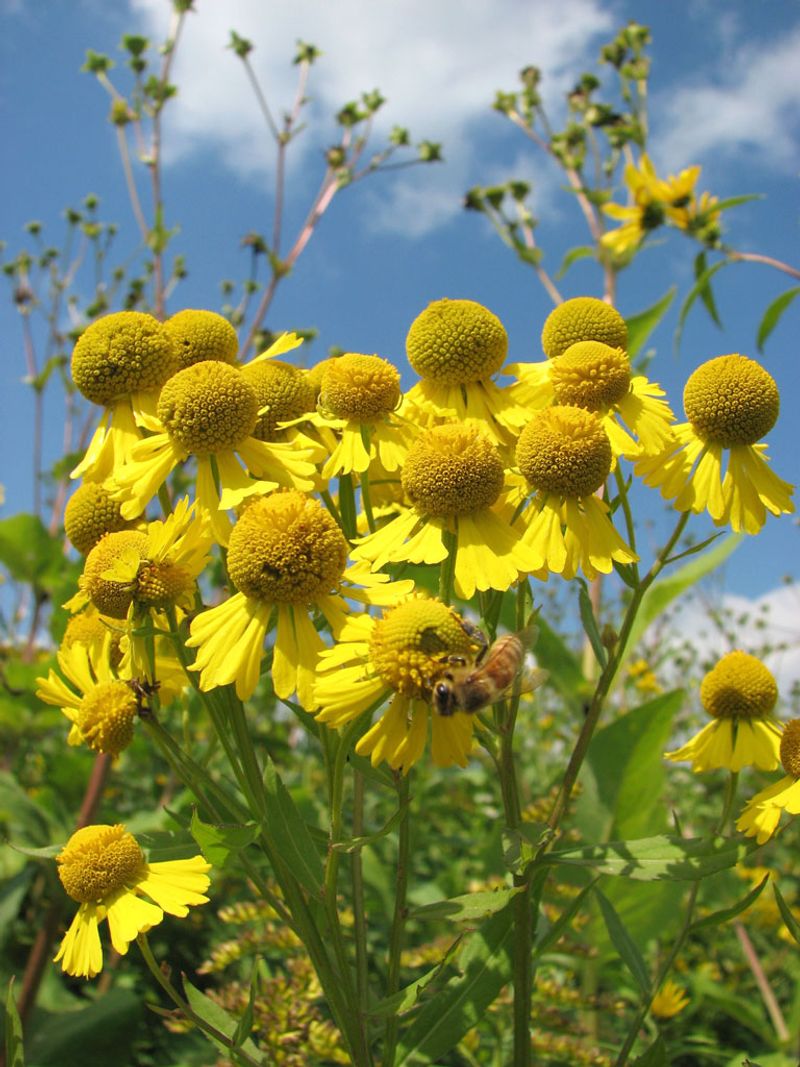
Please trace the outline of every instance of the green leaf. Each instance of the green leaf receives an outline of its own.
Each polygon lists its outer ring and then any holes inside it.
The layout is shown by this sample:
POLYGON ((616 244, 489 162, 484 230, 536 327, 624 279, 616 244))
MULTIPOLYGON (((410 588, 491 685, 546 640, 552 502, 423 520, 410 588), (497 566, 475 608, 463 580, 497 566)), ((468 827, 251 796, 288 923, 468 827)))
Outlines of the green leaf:
POLYGON ((677 291, 677 287, 673 285, 660 300, 645 310, 626 319, 626 323, 628 331, 628 357, 632 362, 663 318, 673 301, 677 291))
POLYGON ((544 927, 545 917, 540 914, 539 925, 534 946, 534 959, 543 955, 556 945, 582 907, 587 896, 596 886, 597 878, 587 884, 560 915, 557 921, 550 926, 544 927))
POLYGON ((61 832, 51 815, 25 792, 12 775, 4 771, 0 771, 0 820, 6 827, 12 838, 14 847, 20 851, 35 850, 34 854, 38 855, 40 850, 49 850, 52 846, 53 836, 61 832), (17 840, 21 837, 31 842, 30 846, 21 846, 17 840))
POLYGON ((680 838, 667 835, 657 835, 652 837, 633 841, 618 841, 550 852, 542 860, 547 864, 590 868, 602 873, 642 881, 664 880, 671 881, 697 880, 707 875, 734 866, 755 848, 754 843, 735 838, 680 838))
POLYGON ((598 901, 609 936, 621 959, 625 964, 645 996, 649 996, 651 992, 651 983, 647 968, 637 946, 628 933, 612 904, 599 888, 595 887, 595 895, 598 901))
POLYGON ((401 821, 406 812, 404 808, 399 808, 379 831, 372 834, 344 840, 336 843, 332 846, 334 850, 349 854, 355 852, 385 836, 395 829, 401 821))
POLYGON ((773 883, 773 892, 775 896, 776 902, 788 932, 798 945, 800 945, 800 925, 786 902, 779 889, 777 884, 773 883))
POLYGON ((462 944, 463 934, 453 941, 438 964, 424 975, 395 994, 383 999, 370 1009, 369 1013, 370 1017, 383 1018, 390 1016, 401 1015, 414 1007, 419 1000, 422 992, 443 974, 446 969, 452 969, 450 966, 452 959, 462 944))
POLYGON ((0 561, 5 565, 13 579, 40 587, 45 588, 50 581, 57 578, 64 564, 63 549, 60 540, 50 535, 38 516, 22 513, 0 521, 0 561))
POLYGON ((764 194, 741 194, 718 202, 714 206, 714 210, 723 211, 742 204, 752 201, 765 199, 764 194))
POLYGON ((80 1011, 63 1011, 49 1017, 45 1014, 29 1032, 26 1053, 29 1064, 65 1067, 85 1067, 86 1063, 111 1064, 122 1062, 121 1050, 133 1048, 142 1028, 144 1004, 140 996, 130 990, 115 988, 93 1001, 89 1001, 80 1011))
POLYGON ((24 1067, 23 1030, 13 993, 14 977, 12 976, 8 984, 5 1008, 5 1067, 24 1067))
POLYGON ((587 584, 583 578, 579 578, 579 607, 580 617, 585 631, 600 666, 604 669, 607 662, 607 651, 603 644, 595 616, 587 584))
POLYGON ((759 326, 757 337, 757 349, 763 353, 763 348, 766 341, 775 328, 784 312, 790 305, 800 292, 800 286, 786 291, 777 297, 767 308, 759 326))
MULTIPOLYGON (((700 290, 699 294, 702 301, 714 323, 721 328, 722 324, 717 310, 713 292, 710 285, 704 285, 700 290)), ((695 260, 695 277, 699 278, 705 274, 707 270, 707 260, 705 251, 698 254, 695 260)))
POLYGON ((590 697, 590 689, 582 671, 579 659, 541 615, 537 619, 539 634, 536 646, 536 657, 538 665, 549 671, 549 684, 555 688, 573 713, 579 713, 583 701, 590 697))
POLYGON ((545 842, 553 835, 547 824, 539 822, 523 822, 518 828, 511 829, 506 828, 503 833, 503 859, 508 870, 515 874, 522 874, 534 859, 545 842))
POLYGON ((659 1035, 653 1044, 641 1055, 636 1058, 632 1063, 632 1067, 668 1067, 669 1062, 667 1058, 667 1048, 662 1037, 659 1035))
POLYGON ((674 345, 675 349, 679 349, 683 329, 687 316, 698 296, 707 293, 710 280, 716 273, 731 262, 728 258, 719 261, 700 275, 684 301, 679 314, 679 323, 675 334, 674 345))
POLYGON ((588 258, 596 258, 596 250, 595 246, 576 246, 569 250, 565 255, 555 275, 556 280, 562 279, 573 263, 581 259, 588 258))
MULTIPOLYGON (((240 1021, 216 1002, 192 985, 184 974, 182 980, 184 995, 193 1013, 210 1027, 222 1034, 230 1040, 230 1045, 217 1040, 212 1035, 207 1035, 214 1045, 222 1050, 229 1051, 235 1040, 240 1021)), ((252 1039, 248 1038, 241 1044, 235 1046, 258 1063, 264 1062, 252 1039)))
POLYGON ((456 922, 463 921, 476 921, 489 916, 501 910, 521 891, 522 887, 516 887, 474 892, 435 902, 417 908, 411 913, 410 918, 419 919, 447 920, 456 922))
POLYGON ((254 1003, 259 991, 259 963, 257 958, 253 963, 248 1000, 243 1011, 239 1017, 233 1037, 234 1046, 238 1049, 242 1047, 253 1029, 254 1009, 254 1003))
POLYGON ((467 939, 458 959, 463 972, 423 1006, 402 1038, 397 1051, 395 1067, 408 1067, 435 1063, 457 1044, 467 1032, 483 1018, 486 1010, 511 978, 511 952, 513 940, 512 908, 506 908, 489 919, 467 939))
POLYGON ((721 925, 745 911, 760 895, 764 889, 769 879, 768 873, 758 885, 737 903, 727 908, 716 911, 692 923, 688 931, 691 934, 704 927, 721 925))
POLYGON ((240 852, 246 848, 258 837, 259 829, 256 824, 248 824, 243 826, 227 825, 218 826, 204 822, 194 809, 191 820, 190 831, 207 861, 217 868, 222 869, 234 862, 240 852))
POLYGON ((321 858, 307 827, 282 781, 271 759, 267 757, 264 779, 268 802, 264 822, 264 827, 276 851, 299 883, 315 896, 319 896, 322 888, 323 870, 321 858))

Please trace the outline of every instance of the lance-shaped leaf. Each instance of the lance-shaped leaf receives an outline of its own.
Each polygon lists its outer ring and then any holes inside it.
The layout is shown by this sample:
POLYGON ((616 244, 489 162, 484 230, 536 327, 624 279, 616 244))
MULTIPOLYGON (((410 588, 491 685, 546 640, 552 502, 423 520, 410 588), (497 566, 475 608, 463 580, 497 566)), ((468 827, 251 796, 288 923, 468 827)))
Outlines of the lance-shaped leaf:
POLYGON ((323 869, 321 858, 306 824, 292 800, 271 759, 267 757, 264 779, 267 802, 263 828, 275 849, 290 872, 304 888, 317 897, 322 891, 323 869))
POLYGON ((692 923, 690 929, 691 934, 704 927, 721 925, 745 911, 760 895, 764 889, 769 879, 769 874, 766 874, 760 883, 735 904, 727 908, 721 909, 699 919, 692 923))
POLYGON ((691 881, 734 866, 756 847, 753 842, 745 842, 738 838, 710 838, 684 839, 663 834, 648 838, 629 841, 619 841, 550 852, 542 859, 546 864, 589 868, 601 873, 643 881, 691 881))
POLYGON ((777 325, 782 315, 788 307, 800 293, 800 287, 796 287, 786 291, 777 297, 767 308, 759 326, 757 337, 757 345, 759 352, 763 352, 764 344, 777 325))
POLYGON ((7 994, 5 1006, 5 1064, 9 1067, 24 1067, 23 1036, 22 1026, 13 993, 14 976, 13 975, 8 984, 7 994))
POLYGON ((662 298, 653 305, 641 312, 626 319, 626 323, 628 331, 628 357, 632 362, 661 321, 671 305, 677 291, 677 286, 672 286, 662 298))
POLYGON ((797 944, 800 945, 800 925, 779 890, 777 884, 773 884, 773 890, 777 904, 785 925, 788 931, 797 944))
POLYGON ((523 887, 507 887, 493 890, 474 892, 427 904, 415 909, 409 917, 413 919, 426 919, 476 922, 498 912, 510 902, 511 898, 521 892, 523 887))
POLYGON ((628 933, 610 901, 599 889, 595 887, 595 895, 598 901, 609 936, 621 959, 636 981, 642 993, 646 996, 650 996, 651 990, 651 983, 645 962, 635 943, 628 933))

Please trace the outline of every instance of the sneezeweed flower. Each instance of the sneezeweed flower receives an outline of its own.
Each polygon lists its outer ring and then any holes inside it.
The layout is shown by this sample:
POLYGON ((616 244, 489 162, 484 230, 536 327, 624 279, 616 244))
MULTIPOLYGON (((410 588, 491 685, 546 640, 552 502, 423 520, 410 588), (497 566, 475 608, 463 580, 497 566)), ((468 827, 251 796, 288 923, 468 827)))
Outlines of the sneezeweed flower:
POLYGON ((358 541, 352 558, 369 562, 375 571, 389 563, 404 562, 438 564, 448 557, 451 541, 455 555, 454 576, 456 595, 469 600, 477 590, 507 590, 521 574, 536 569, 531 552, 521 544, 520 535, 494 507, 504 487, 504 465, 497 448, 477 424, 469 423, 437 426, 423 432, 412 444, 401 473, 402 488, 412 505, 384 527, 358 541))
POLYGON ((67 621, 60 649, 67 651, 76 644, 85 646, 90 652, 99 651, 110 638, 111 644, 108 657, 111 666, 116 670, 119 665, 122 655, 120 647, 122 632, 116 628, 113 621, 102 616, 93 605, 89 603, 84 610, 71 616, 67 621))
POLYGON ((662 453, 672 442, 670 425, 674 416, 668 404, 660 398, 665 395, 662 389, 642 375, 634 375, 626 351, 594 340, 576 342, 559 355, 538 364, 515 364, 507 369, 519 379, 512 389, 517 400, 530 411, 544 408, 552 403, 580 407, 598 414, 611 443, 614 455, 631 459, 643 455, 662 453))
POLYGON ((736 824, 737 828, 747 836, 755 836, 759 845, 763 844, 774 834, 783 811, 791 815, 800 814, 800 719, 791 719, 785 726, 780 743, 780 762, 786 774, 783 778, 756 794, 746 805, 736 824))
POLYGON ((668 978, 662 985, 651 1001, 650 1010, 655 1017, 661 1019, 669 1019, 680 1013, 689 1004, 689 998, 684 988, 668 978))
POLYGON ((298 419, 316 409, 316 397, 314 387, 304 371, 283 361, 272 359, 246 363, 241 369, 246 381, 254 388, 258 402, 258 418, 252 435, 260 441, 280 441, 292 439, 292 434, 280 427, 281 423, 298 419))
POLYGON ((194 454, 197 462, 196 497, 199 509, 208 515, 217 541, 227 545, 231 525, 224 512, 241 504, 248 496, 265 493, 282 485, 311 489, 314 470, 306 451, 284 443, 261 442, 252 435, 258 420, 257 394, 239 369, 223 362, 206 360, 179 371, 165 383, 159 397, 156 416, 142 417, 141 424, 153 434, 132 447, 127 463, 113 477, 125 518, 141 512, 176 466, 194 454))
POLYGON ((346 570, 348 545, 337 523, 319 502, 294 489, 250 501, 232 529, 227 561, 228 573, 236 591, 228 600, 197 615, 192 622, 188 646, 199 649, 192 669, 200 672, 200 688, 204 690, 235 682, 237 695, 243 700, 251 695, 258 684, 265 638, 277 614, 271 676, 276 695, 288 699, 296 690, 301 705, 308 706, 317 656, 324 644, 313 623, 312 612, 320 610, 337 634, 347 618, 346 598, 368 603, 380 603, 400 589, 407 590, 412 583, 389 584, 382 590, 386 576, 369 576, 364 567, 346 570))
POLYGON ((543 569, 573 579, 580 568, 591 581, 599 572, 610 573, 614 561, 625 564, 635 562, 638 558, 617 532, 610 519, 608 506, 594 494, 605 483, 612 466, 612 447, 599 416, 579 407, 558 405, 546 409, 534 416, 520 435, 516 449, 517 464, 532 494, 519 520, 524 529, 523 542, 533 553, 532 570, 543 569))
POLYGON ((389 700, 388 708, 356 744, 356 753, 370 757, 374 767, 383 761, 406 774, 422 755, 430 729, 432 759, 437 766, 466 765, 472 746, 474 716, 459 712, 445 717, 432 711, 431 696, 433 683, 448 656, 473 657, 479 648, 457 613, 441 601, 416 596, 396 602, 377 619, 365 615, 349 618, 333 647, 323 650, 319 657, 313 699, 316 719, 336 729, 358 718, 370 708, 389 700))
POLYGON ((736 773, 746 766, 754 766, 767 772, 778 766, 781 725, 771 716, 779 694, 775 680, 768 668, 757 658, 740 649, 724 655, 711 671, 705 675, 700 688, 701 703, 712 719, 698 734, 679 749, 665 754, 665 758, 675 761, 691 761, 693 771, 700 772, 724 768, 736 773))
POLYGON ((793 487, 769 469, 765 444, 760 441, 772 428, 777 420, 780 401, 778 389, 771 375, 755 361, 740 355, 732 354, 714 358, 701 365, 688 379, 684 392, 684 407, 688 422, 672 427, 675 445, 660 455, 644 457, 636 463, 635 470, 648 485, 659 488, 665 499, 674 499, 674 506, 680 511, 707 511, 717 525, 730 525, 735 532, 757 533, 765 523, 767 510, 775 515, 794 512, 791 496, 793 487), (723 477, 723 460, 727 452, 727 467, 723 477))
POLYGON ((184 918, 190 907, 209 902, 205 894, 210 884, 209 865, 200 854, 185 860, 149 862, 135 838, 120 824, 87 826, 75 832, 56 858, 59 877, 67 894, 80 905, 55 958, 64 972, 77 977, 93 978, 102 968, 102 950, 98 928, 100 922, 107 919, 113 948, 121 955, 126 955, 130 942, 162 921, 165 913, 184 918))
POLYGON ((66 536, 78 552, 85 556, 91 550, 104 534, 129 528, 132 522, 122 517, 119 502, 113 499, 106 488, 98 482, 86 482, 79 486, 67 503, 64 515, 64 523, 66 536))
POLYGON ((234 363, 238 353, 238 337, 232 324, 222 316, 212 311, 193 309, 185 309, 175 314, 165 321, 164 327, 172 340, 178 362, 178 369, 183 369, 196 363, 208 360, 216 360, 227 363, 234 363))
POLYGON ((548 359, 553 359, 561 355, 574 344, 584 341, 594 341, 601 342, 613 348, 620 348, 627 352, 628 342, 628 332, 625 320, 613 306, 602 300, 592 297, 577 297, 565 301, 552 310, 545 321, 542 331, 541 340, 543 351, 548 359))
POLYGON ((635 248, 648 233, 669 221, 682 228, 687 227, 694 196, 694 190, 701 168, 695 165, 682 171, 679 175, 660 180, 647 154, 643 153, 638 166, 629 163, 624 170, 624 180, 629 192, 632 203, 627 206, 611 203, 603 205, 603 213, 623 223, 621 227, 602 236, 601 243, 613 252, 623 256, 635 248))
MULTIPOLYGON (((91 402, 104 406, 104 414, 82 461, 70 475, 93 481, 105 481, 124 461, 130 448, 141 436, 134 419, 144 410, 152 409, 159 388, 177 368, 177 356, 170 337, 160 322, 151 316, 142 312, 124 311, 104 316, 88 326, 76 343, 71 357, 71 374, 76 387, 91 402)), ((141 512, 141 508, 127 517, 132 518, 141 512)))
POLYGON ((511 396, 507 387, 501 387, 492 382, 492 376, 501 370, 508 351, 507 334, 501 322, 491 311, 474 301, 461 299, 441 299, 430 304, 412 323, 406 340, 407 358, 421 380, 406 393, 400 414, 420 426, 448 420, 478 419, 496 443, 508 444, 525 421, 525 414, 511 396))

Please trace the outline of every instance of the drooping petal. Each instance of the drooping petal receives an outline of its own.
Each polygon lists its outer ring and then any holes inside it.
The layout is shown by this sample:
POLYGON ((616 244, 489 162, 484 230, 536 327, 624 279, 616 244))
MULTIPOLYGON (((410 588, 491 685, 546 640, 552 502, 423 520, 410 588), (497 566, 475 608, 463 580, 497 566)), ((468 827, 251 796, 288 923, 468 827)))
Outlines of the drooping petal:
POLYGON ((133 892, 124 890, 106 904, 109 930, 113 947, 122 955, 126 954, 130 943, 141 933, 145 932, 161 922, 164 916, 162 909, 142 899, 133 892))
POLYGON ((79 908, 62 941, 54 962, 61 962, 63 972, 76 977, 93 978, 101 971, 103 962, 101 945, 98 928, 98 905, 84 902, 79 908))
POLYGON ((137 889, 152 899, 164 912, 179 917, 186 916, 189 907, 206 903, 209 898, 205 895, 211 883, 207 873, 212 867, 201 854, 187 859, 167 861, 152 862, 148 864, 146 876, 138 883, 137 889))

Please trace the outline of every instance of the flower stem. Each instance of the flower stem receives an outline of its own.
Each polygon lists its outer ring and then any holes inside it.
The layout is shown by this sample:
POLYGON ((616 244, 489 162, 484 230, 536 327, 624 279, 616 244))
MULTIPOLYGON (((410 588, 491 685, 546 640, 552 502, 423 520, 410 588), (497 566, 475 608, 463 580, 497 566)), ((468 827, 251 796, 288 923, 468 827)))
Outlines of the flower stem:
MULTIPOLYGON (((357 848, 351 856, 351 876, 352 880, 355 946, 356 956, 356 986, 359 1008, 359 1028, 366 1045, 366 1020, 368 1008, 368 975, 367 928, 364 895, 363 868, 361 850, 357 848)), ((362 836, 364 831, 364 775, 355 769, 353 783, 353 807, 352 830, 354 839, 362 836)))
MULTIPOLYGON (((391 996, 399 990, 400 962, 404 940, 405 924, 407 916, 407 890, 409 869, 410 831, 409 809, 410 805, 410 786, 409 775, 401 772, 397 784, 399 810, 402 814, 399 826, 398 849, 395 885, 395 903, 390 938, 388 961, 386 996, 391 996)), ((396 1015, 391 1015, 387 1020, 385 1029, 384 1058, 385 1067, 393 1067, 397 1040, 398 1022, 396 1015)))

